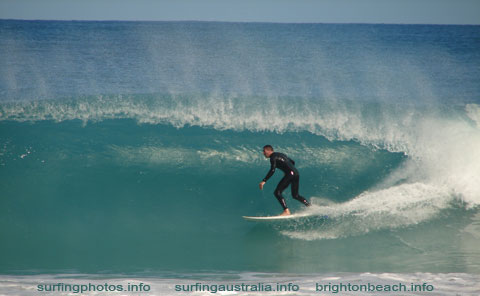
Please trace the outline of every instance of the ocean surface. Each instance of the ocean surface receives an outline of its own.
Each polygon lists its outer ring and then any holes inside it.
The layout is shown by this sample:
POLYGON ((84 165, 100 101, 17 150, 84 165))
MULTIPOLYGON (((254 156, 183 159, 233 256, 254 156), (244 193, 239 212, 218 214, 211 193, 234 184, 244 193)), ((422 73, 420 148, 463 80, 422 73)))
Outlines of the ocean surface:
MULTIPOLYGON (((212 291, 178 292, 174 284, 250 282, 298 284, 301 290, 281 293, 285 295, 317 295, 315 283, 339 282, 388 284, 394 282, 431 284, 437 289, 404 295, 480 295, 480 265, 480 26, 329 24, 293 24, 189 22, 69 22, 0 20, 0 295, 71 295, 64 291, 39 292, 36 284, 66 282, 121 283, 134 279, 150 284, 154 295, 212 295, 212 291), (277 215, 282 209, 272 193, 283 172, 277 171, 260 192, 258 185, 271 166, 261 153, 265 143, 293 158, 300 173, 300 193, 314 204, 308 210, 291 197, 289 188, 283 193, 292 212, 309 211, 309 218, 279 223, 255 223, 243 220, 242 215, 277 215)), ((226 292, 221 295, 280 295, 269 291, 226 292)), ((372 295, 356 291, 341 295, 372 295)))

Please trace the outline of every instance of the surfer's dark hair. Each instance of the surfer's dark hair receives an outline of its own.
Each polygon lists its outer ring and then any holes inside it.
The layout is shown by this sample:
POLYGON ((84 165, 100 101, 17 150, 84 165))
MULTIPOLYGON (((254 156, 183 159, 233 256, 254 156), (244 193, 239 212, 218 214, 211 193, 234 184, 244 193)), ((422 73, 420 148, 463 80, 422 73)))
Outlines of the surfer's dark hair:
POLYGON ((263 150, 267 149, 273 151, 274 151, 273 147, 270 145, 265 145, 263 148, 263 150))

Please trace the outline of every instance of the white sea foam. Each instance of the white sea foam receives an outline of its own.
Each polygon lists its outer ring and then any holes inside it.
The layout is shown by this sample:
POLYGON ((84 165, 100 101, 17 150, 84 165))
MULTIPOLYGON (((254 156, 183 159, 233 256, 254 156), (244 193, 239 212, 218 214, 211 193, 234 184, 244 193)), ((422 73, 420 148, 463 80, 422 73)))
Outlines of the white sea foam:
POLYGON ((259 163, 263 158, 258 149, 250 148, 244 146, 230 147, 226 150, 209 148, 203 149, 196 149, 180 147, 140 146, 142 147, 116 146, 110 146, 111 151, 115 158, 127 164, 131 164, 138 163, 152 165, 167 165, 192 168, 196 165, 213 169, 216 167, 211 164, 219 164, 223 162, 234 162, 237 166, 242 164, 249 165, 253 163, 259 163), (207 166, 204 164, 210 164, 207 166))
MULTIPOLYGON (((131 164, 166 165, 186 167, 192 167, 196 165, 200 165, 204 168, 215 168, 212 164, 233 163, 237 166, 257 164, 264 165, 266 161, 261 152, 261 146, 255 147, 243 145, 237 146, 230 146, 225 145, 220 148, 212 148, 196 149, 192 148, 151 145, 145 145, 137 147, 112 145, 109 149, 116 159, 128 165, 131 164)), ((297 161, 296 167, 301 168, 307 168, 327 166, 340 169, 347 167, 353 170, 360 170, 366 166, 368 166, 371 159, 365 156, 365 151, 361 150, 361 146, 339 146, 335 148, 327 147, 313 147, 304 145, 299 148, 278 146, 275 148, 285 153, 297 161)))
POLYGON ((417 224, 437 216, 443 209, 447 208, 454 198, 447 188, 439 188, 421 183, 404 184, 377 191, 363 193, 351 200, 343 203, 330 203, 324 206, 322 201, 317 198, 312 198, 313 206, 307 210, 314 215, 327 216, 330 221, 317 228, 304 228, 298 227, 293 231, 285 230, 281 232, 289 237, 306 240, 331 239, 362 234, 381 229, 393 229, 417 224))
MULTIPOLYGON (((329 239, 365 233, 376 230, 391 229, 413 225, 430 220, 438 215, 442 210, 450 208, 454 204, 462 203, 467 208, 476 208, 480 203, 480 128, 458 118, 439 118, 427 117, 416 121, 415 128, 411 125, 408 129, 411 134, 403 133, 402 138, 409 157, 405 163, 376 186, 345 203, 319 207, 318 214, 323 214, 336 218, 337 222, 314 229, 309 229, 281 232, 291 237, 306 240, 323 239, 329 239)), ((392 141, 387 148, 397 150, 398 146, 392 141)))

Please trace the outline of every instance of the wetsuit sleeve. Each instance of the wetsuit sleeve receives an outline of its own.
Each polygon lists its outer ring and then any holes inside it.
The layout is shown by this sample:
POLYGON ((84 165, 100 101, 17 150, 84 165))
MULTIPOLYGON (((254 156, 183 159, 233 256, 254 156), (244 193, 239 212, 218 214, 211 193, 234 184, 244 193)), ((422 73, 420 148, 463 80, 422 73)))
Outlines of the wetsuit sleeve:
POLYGON ((274 159, 271 159, 271 167, 265 178, 262 180, 265 182, 274 174, 276 167, 276 158, 272 158, 274 159))

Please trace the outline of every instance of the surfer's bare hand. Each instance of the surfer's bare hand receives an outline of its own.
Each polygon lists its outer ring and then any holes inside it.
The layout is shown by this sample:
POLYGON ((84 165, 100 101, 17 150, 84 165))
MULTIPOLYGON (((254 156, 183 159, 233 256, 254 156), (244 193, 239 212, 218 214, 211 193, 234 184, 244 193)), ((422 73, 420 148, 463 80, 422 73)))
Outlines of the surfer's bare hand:
POLYGON ((259 186, 261 191, 262 189, 263 191, 263 187, 266 182, 262 181, 263 182, 260 182, 259 186))

